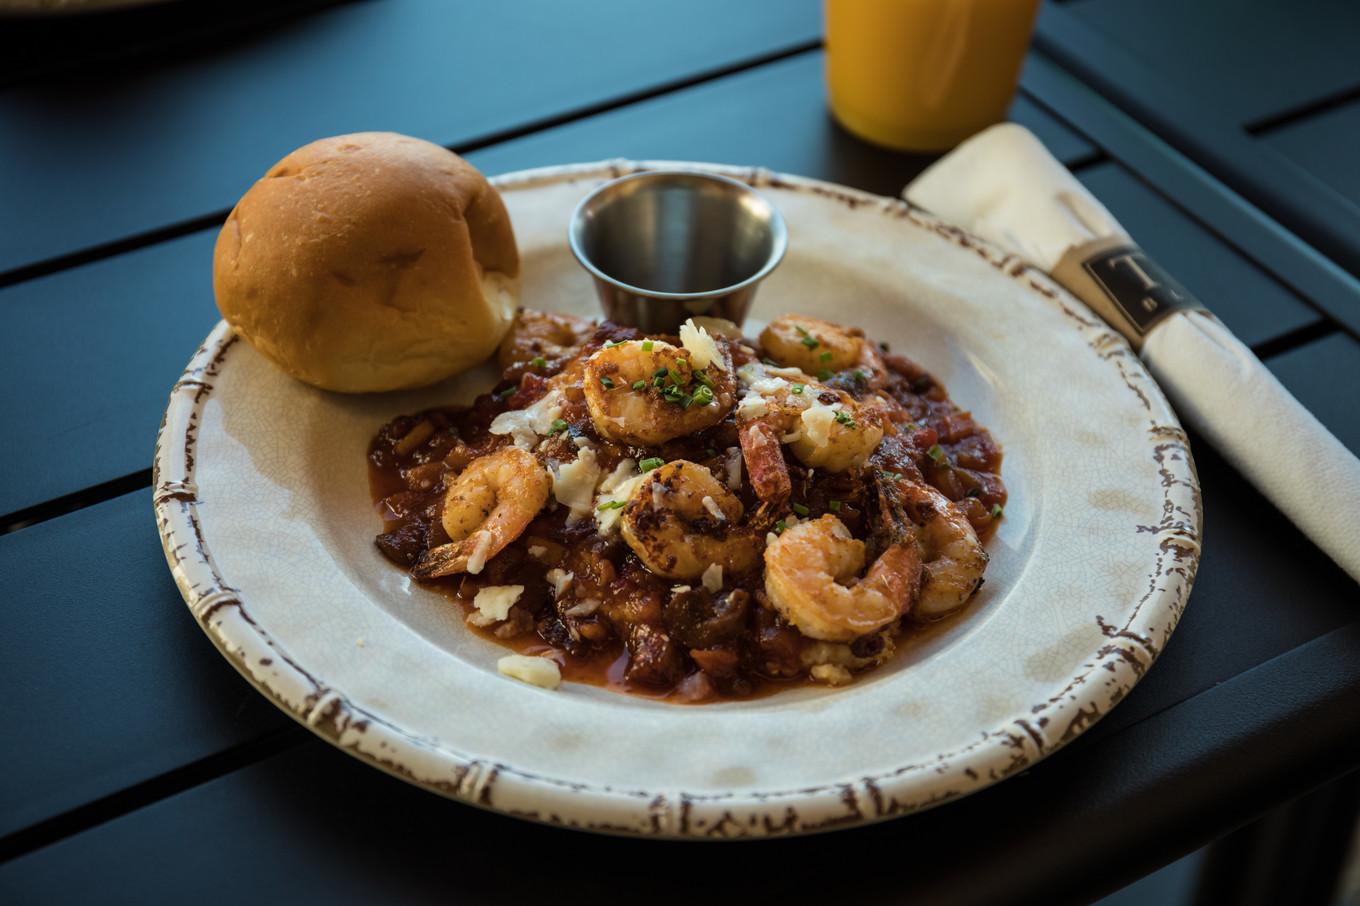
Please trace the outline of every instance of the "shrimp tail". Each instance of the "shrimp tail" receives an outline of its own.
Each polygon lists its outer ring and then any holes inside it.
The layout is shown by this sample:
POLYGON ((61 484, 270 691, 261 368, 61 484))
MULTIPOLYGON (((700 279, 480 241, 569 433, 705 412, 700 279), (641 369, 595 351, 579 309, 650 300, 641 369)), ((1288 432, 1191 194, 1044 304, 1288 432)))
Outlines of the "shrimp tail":
POLYGON ((450 542, 426 550, 410 570, 412 577, 419 579, 431 579, 465 572, 469 558, 466 542, 450 542))
POLYGON ((791 496, 791 480, 781 447, 780 439, 774 427, 764 422, 754 421, 742 426, 739 432, 739 442, 750 479, 757 498, 766 503, 781 504, 791 496))
POLYGON ((894 545, 906 541, 914 541, 915 534, 901 485, 902 477, 875 469, 869 473, 869 483, 873 491, 873 509, 870 521, 869 552, 875 558, 894 545))

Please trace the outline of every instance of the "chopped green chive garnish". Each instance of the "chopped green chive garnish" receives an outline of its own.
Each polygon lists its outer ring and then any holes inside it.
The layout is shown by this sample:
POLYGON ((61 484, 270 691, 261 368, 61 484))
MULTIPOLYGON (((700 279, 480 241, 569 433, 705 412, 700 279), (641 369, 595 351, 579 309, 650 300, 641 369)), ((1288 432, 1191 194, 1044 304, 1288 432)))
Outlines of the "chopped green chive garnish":
POLYGON ((888 471, 880 471, 880 476, 888 480, 895 481, 900 479, 901 477, 900 473, 888 471))
POLYGON ((781 534, 785 531, 786 527, 785 521, 781 519, 775 522, 774 526, 774 530, 775 534, 781 534))
POLYGON ((512 386, 496 393, 495 396, 500 400, 505 400, 514 394, 518 388, 517 386, 512 386))
POLYGON ((654 347, 653 341, 649 340, 644 340, 642 343, 642 348, 644 352, 651 352, 654 347))
POLYGON ((815 349, 820 345, 817 339, 810 336, 806 336, 802 338, 801 343, 809 349, 815 349))
POLYGON ((933 445, 926 451, 928 456, 937 463, 942 463, 945 459, 945 452, 941 446, 938 443, 933 445))
POLYGON ((632 383, 631 387, 634 391, 638 391, 643 390, 648 386, 648 382, 645 380, 639 380, 632 383))
POLYGON ((626 502, 615 500, 613 501, 607 501, 601 504, 597 508, 598 511, 603 511, 616 509, 620 509, 626 506, 626 502))
POLYGON ((609 376, 601 376, 600 381, 601 384, 606 390, 614 388, 614 382, 609 376))
POLYGON ((993 519, 1001 518, 1004 512, 1003 506, 999 504, 994 504, 990 511, 990 514, 993 519))
POLYGON ((664 367, 656 369, 653 373, 653 378, 661 378, 665 377, 668 373, 669 368, 664 367))
POLYGON ((847 413, 841 410, 837 410, 834 416, 834 420, 838 423, 853 428, 855 427, 855 423, 852 417, 847 413))
POLYGON ((714 391, 708 386, 701 386, 693 394, 692 399, 694 403, 703 406, 708 405, 714 401, 714 391))
POLYGON ((822 381, 826 381, 830 379, 833 375, 831 371, 826 369, 822 369, 822 370, 818 372, 818 379, 822 381))
POLYGON ((801 395, 804 390, 804 384, 793 384, 792 387, 792 393, 797 395, 801 395))
POLYGON ((834 499, 828 500, 828 509, 833 512, 840 512, 841 508, 841 501, 834 499))
POLYGON ((810 332, 800 325, 795 325, 795 329, 801 336, 805 337, 809 337, 811 336, 810 332))
POLYGON ((545 358, 541 356, 536 356, 531 361, 531 366, 535 368, 545 368, 547 363, 545 358))
POLYGON ((665 464, 665 460, 659 457, 649 457, 644 459, 639 462, 638 467, 641 473, 645 473, 657 468, 665 464))
POLYGON ((564 419, 558 418, 553 421, 551 427, 549 434, 552 436, 568 430, 569 426, 568 422, 564 419))
POLYGON ((867 374, 861 370, 856 369, 853 373, 856 380, 862 382, 867 380, 867 374))
POLYGON ((667 373, 670 380, 674 385, 679 386, 684 382, 684 377, 682 373, 675 369, 668 369, 667 373))
POLYGON ((808 516, 810 512, 808 507, 800 503, 795 502, 791 505, 793 510, 798 516, 803 517, 808 516))
POLYGON ((981 489, 976 487, 968 489, 965 493, 965 497, 971 498, 975 498, 981 496, 981 489))
POLYGON ((602 347, 606 349, 621 345, 628 341, 606 341, 602 347))
POLYGON ((706 387, 711 388, 715 387, 712 381, 704 371, 696 371, 692 373, 695 380, 706 387))
POLYGON ((834 356, 829 350, 820 354, 819 360, 823 362, 830 362, 834 356))

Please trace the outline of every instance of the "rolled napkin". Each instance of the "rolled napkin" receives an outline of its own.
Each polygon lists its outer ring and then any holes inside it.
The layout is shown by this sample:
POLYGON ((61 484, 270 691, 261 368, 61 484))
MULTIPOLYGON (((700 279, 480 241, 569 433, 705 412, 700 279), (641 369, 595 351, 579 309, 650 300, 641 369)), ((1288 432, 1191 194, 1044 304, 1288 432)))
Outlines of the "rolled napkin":
POLYGON ((1004 123, 979 133, 926 170, 903 190, 905 200, 1030 261, 1075 294, 1129 340, 1180 415, 1356 581, 1360 581, 1360 522, 1354 511, 1360 496, 1360 462, 1284 388, 1245 345, 1139 248, 1112 215, 1024 127, 1004 123))

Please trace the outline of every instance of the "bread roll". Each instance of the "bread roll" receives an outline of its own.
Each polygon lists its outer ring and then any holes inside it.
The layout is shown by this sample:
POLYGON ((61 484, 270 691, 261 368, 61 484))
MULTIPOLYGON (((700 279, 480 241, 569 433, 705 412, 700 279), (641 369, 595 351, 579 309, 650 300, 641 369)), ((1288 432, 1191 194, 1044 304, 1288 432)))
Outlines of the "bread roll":
POLYGON ((298 379, 328 390, 359 392, 409 388, 436 382, 483 361, 493 353, 512 320, 518 299, 518 255, 510 218, 498 193, 477 170, 449 150, 421 140, 392 133, 358 133, 319 140, 288 154, 253 185, 232 211, 218 236, 214 257, 214 288, 220 312, 256 349, 298 379))

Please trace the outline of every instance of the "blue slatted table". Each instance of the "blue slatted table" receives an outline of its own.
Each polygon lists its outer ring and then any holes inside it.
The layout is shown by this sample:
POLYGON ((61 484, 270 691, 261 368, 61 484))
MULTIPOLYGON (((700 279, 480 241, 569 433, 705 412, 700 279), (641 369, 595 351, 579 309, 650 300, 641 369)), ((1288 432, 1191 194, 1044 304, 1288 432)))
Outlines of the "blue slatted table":
MULTIPOLYGON (((772 859, 761 880, 768 897, 844 896, 844 875, 825 866, 887 864, 892 870, 855 872, 856 900, 1079 901, 1107 891, 1360 764, 1358 589, 1211 450, 1195 443, 1206 508, 1205 554, 1190 607, 1163 657, 1123 704, 1076 743, 1021 776, 946 809, 832 836, 703 850, 711 872, 679 871, 658 889, 656 856, 698 852, 666 844, 587 837, 524 824, 441 800, 357 764, 296 726, 240 680, 193 624, 165 567, 148 501, 150 450, 169 386, 216 318, 209 274, 216 223, 249 181, 288 148, 322 134, 367 127, 407 130, 463 151, 486 173, 620 155, 755 164, 893 194, 928 161, 868 147, 836 128, 825 114, 816 2, 565 5, 537 0, 480 5, 393 0, 330 6, 307 3, 215 33, 173 11, 139 13, 152 30, 138 46, 104 48, 95 62, 29 47, 0 76, 0 420, 11 439, 0 452, 0 725, 0 901, 27 902, 285 899, 500 901, 533 897, 585 903, 635 888, 656 903, 712 898, 712 879, 772 859)), ((1050 7, 1010 117, 1032 128, 1156 255, 1212 306, 1346 445, 1360 451, 1360 285, 1344 260, 1271 210, 1166 128, 1086 78, 1081 61, 1048 46, 1066 30, 1127 35, 1124 4, 1075 0, 1050 7)), ((1288 157, 1339 198, 1354 198, 1354 175, 1337 145, 1360 141, 1347 61, 1322 49, 1292 82, 1253 94, 1231 78, 1254 38, 1247 33, 1203 88, 1222 121, 1258 126, 1244 139, 1288 157)), ((1147 0, 1147 14, 1173 19, 1181 5, 1147 0)))

